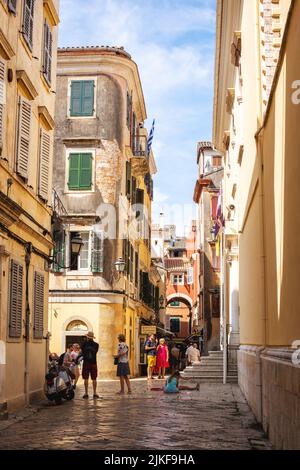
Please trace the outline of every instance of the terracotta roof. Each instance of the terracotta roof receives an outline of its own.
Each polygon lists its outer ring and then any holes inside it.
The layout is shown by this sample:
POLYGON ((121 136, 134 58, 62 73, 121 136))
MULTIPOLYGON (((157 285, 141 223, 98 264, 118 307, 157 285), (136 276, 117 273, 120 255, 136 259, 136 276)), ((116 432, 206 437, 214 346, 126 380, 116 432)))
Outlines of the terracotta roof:
POLYGON ((190 265, 188 261, 187 261, 183 258, 165 258, 164 261, 165 268, 170 271, 185 271, 190 265))

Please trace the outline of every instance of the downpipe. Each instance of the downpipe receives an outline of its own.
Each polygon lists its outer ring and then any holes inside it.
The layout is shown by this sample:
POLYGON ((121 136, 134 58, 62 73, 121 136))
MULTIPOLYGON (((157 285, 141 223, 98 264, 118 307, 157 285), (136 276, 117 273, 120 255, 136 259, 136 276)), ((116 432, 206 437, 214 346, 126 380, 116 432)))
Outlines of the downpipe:
POLYGON ((26 298, 25 317, 25 333, 24 337, 25 341, 25 350, 24 359, 25 363, 24 380, 24 386, 25 402, 28 407, 29 403, 29 352, 30 330, 30 315, 29 292, 29 273, 30 265, 32 250, 32 244, 28 242, 25 246, 25 264, 26 268, 25 272, 26 278, 26 295, 25 300, 26 298))

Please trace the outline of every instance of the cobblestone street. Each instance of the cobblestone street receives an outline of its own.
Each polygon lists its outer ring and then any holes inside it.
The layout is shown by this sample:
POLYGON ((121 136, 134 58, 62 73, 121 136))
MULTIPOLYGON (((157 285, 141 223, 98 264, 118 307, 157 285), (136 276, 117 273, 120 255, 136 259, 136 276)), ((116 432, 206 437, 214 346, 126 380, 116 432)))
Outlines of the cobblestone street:
MULTIPOLYGON (((167 395, 162 392, 149 390, 145 379, 132 380, 133 395, 117 396, 118 381, 99 382, 98 391, 102 398, 98 400, 82 400, 83 390, 82 384, 77 388, 76 397, 73 402, 66 402, 60 407, 42 401, 36 413, 12 425, 4 424, 0 425, 0 449, 66 449, 79 450, 83 449, 114 450, 135 450, 140 449, 151 450, 208 449, 271 449, 270 444, 257 424, 237 385, 202 384, 199 391, 183 391, 178 395, 167 395)), ((153 385, 158 386, 159 380, 154 380, 153 385)))

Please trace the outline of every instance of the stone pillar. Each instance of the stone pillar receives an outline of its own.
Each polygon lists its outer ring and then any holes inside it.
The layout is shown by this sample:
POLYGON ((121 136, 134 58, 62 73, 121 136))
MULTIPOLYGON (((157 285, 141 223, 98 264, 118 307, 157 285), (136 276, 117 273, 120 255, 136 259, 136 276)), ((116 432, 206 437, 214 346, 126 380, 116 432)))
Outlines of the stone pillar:
POLYGON ((230 246, 230 250, 228 251, 227 260, 229 267, 228 282, 229 280, 228 290, 229 300, 228 298, 229 310, 229 320, 228 343, 228 357, 229 363, 237 364, 237 351, 239 347, 240 343, 239 322, 239 267, 238 252, 237 241, 233 240, 230 246))

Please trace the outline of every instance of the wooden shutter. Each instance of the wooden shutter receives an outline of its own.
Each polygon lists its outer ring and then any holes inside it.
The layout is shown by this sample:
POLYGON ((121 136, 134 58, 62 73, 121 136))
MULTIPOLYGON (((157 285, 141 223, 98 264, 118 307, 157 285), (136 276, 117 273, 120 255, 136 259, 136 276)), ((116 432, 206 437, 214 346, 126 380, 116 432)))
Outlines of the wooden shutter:
POLYGON ((49 134, 42 129, 41 128, 40 135, 40 155, 39 178, 39 190, 38 195, 47 202, 49 198, 49 175, 50 161, 51 143, 51 139, 49 134))
POLYGON ((93 157, 91 153, 83 153, 81 154, 80 155, 80 164, 79 185, 79 189, 82 190, 90 190, 92 185, 92 159, 93 157))
POLYGON ((14 14, 14 16, 16 16, 17 2, 17 0, 7 0, 8 9, 10 13, 14 14))
POLYGON ((136 202, 136 188, 137 182, 135 177, 132 177, 131 188, 131 203, 133 206, 136 202))
POLYGON ((126 162, 126 194, 129 199, 131 195, 131 162, 127 161, 126 162))
POLYGON ((47 22, 48 21, 45 21, 44 26, 44 43, 43 68, 43 72, 48 84, 51 84, 51 80, 52 58, 52 33, 50 27, 47 22))
POLYGON ((132 108, 132 98, 128 91, 127 94, 127 108, 126 121, 128 129, 130 129, 131 120, 132 108))
POLYGON ((60 231, 55 233, 54 238, 55 243, 55 247, 53 251, 53 254, 55 262, 53 264, 53 271, 56 272, 61 272, 63 271, 63 267, 65 264, 65 232, 66 231, 62 230, 60 231))
POLYGON ((138 218, 141 220, 143 212, 144 198, 144 190, 140 189, 137 189, 136 192, 136 205, 140 206, 136 212, 136 218, 138 218))
POLYGON ((43 275, 35 272, 34 277, 34 314, 33 337, 36 339, 43 339, 44 319, 44 294, 45 280, 43 275))
POLYGON ((138 252, 135 252, 135 283, 136 287, 138 286, 139 276, 139 257, 138 252))
POLYGON ((73 153, 69 155, 69 178, 68 185, 69 189, 79 189, 79 185, 80 165, 80 154, 78 153, 73 153))
POLYGON ((31 105, 28 101, 21 97, 19 99, 19 110, 18 133, 17 160, 17 166, 16 170, 19 175, 26 179, 28 178, 28 169, 30 149, 30 141, 31 119, 31 105))
POLYGON ((93 232, 92 237, 92 244, 91 251, 92 249, 91 264, 91 269, 93 273, 99 273, 103 272, 103 255, 104 249, 103 236, 103 232, 93 232))
POLYGON ((212 209, 211 216, 213 220, 214 218, 214 221, 217 217, 218 198, 218 196, 213 196, 211 199, 211 211, 212 209))
POLYGON ((1 59, 0 62, 0 155, 2 147, 3 149, 4 131, 4 124, 5 96, 5 78, 6 64, 1 59))
POLYGON ((133 113, 132 118, 132 129, 131 144, 133 155, 135 155, 136 149, 136 117, 135 113, 133 113))
POLYGON ((9 310, 9 337, 20 338, 22 331, 23 289, 23 266, 11 259, 10 280, 9 310))
POLYGON ((81 110, 81 81, 72 81, 71 84, 71 96, 70 115, 73 116, 80 116, 81 110))
POLYGON ((93 116, 94 110, 94 89, 95 85, 93 80, 89 81, 83 81, 81 87, 82 85, 82 94, 81 107, 81 111, 83 116, 93 116))
POLYGON ((23 34, 26 41, 31 50, 32 50, 33 44, 33 29, 34 7, 34 0, 25 0, 24 2, 23 23, 23 34))

